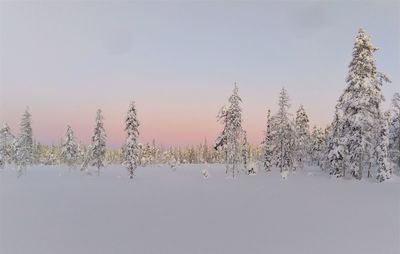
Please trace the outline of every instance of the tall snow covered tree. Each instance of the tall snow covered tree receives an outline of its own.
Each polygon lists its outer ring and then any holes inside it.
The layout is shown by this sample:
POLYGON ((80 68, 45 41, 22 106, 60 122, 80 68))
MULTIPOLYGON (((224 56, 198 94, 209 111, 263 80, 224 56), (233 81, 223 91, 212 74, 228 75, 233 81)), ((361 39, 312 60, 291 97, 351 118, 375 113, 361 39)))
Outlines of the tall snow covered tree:
POLYGON ((71 167, 72 166, 77 162, 78 156, 78 147, 76 143, 75 142, 74 133, 71 127, 68 124, 64 139, 62 143, 61 152, 61 156, 64 163, 71 167))
POLYGON ((264 138, 262 142, 263 160, 263 165, 265 170, 267 171, 271 171, 271 168, 273 164, 273 154, 274 150, 273 143, 272 129, 271 122, 271 112, 269 109, 267 112, 267 124, 266 129, 264 133, 264 138))
POLYGON ((15 146, 15 161, 18 168, 19 173, 22 173, 22 170, 26 169, 26 167, 32 163, 33 158, 32 154, 33 148, 33 142, 31 122, 31 115, 27 108, 24 113, 21 120, 20 125, 20 133, 16 141, 15 146))
POLYGON ((373 47, 368 36, 365 34, 364 30, 360 29, 356 37, 352 55, 353 57, 349 65, 349 72, 346 80, 347 85, 336 106, 335 119, 332 132, 334 136, 330 140, 330 155, 332 164, 330 173, 339 177, 344 176, 347 169, 355 179, 362 179, 363 168, 370 168, 373 159, 375 155, 375 148, 377 145, 377 134, 379 131, 375 126, 380 126, 381 112, 380 106, 383 99, 381 91, 381 86, 384 81, 389 81, 383 74, 377 73, 374 61, 373 54, 377 49, 373 47))
POLYGON ((376 176, 378 181, 381 182, 391 178, 392 172, 392 166, 390 162, 389 161, 387 151, 389 145, 389 141, 388 124, 389 118, 388 113, 386 116, 381 119, 381 126, 379 135, 378 139, 379 141, 377 148, 378 165, 377 176, 376 176))
POLYGON ((296 112, 295 127, 295 155, 294 162, 296 168, 303 168, 305 163, 307 163, 310 149, 310 141, 309 124, 309 120, 307 115, 302 104, 296 112))
POLYGON ((233 178, 238 170, 239 163, 241 163, 243 158, 242 155, 243 141, 245 134, 242 128, 241 123, 242 125, 241 106, 240 108, 241 99, 238 93, 238 88, 235 82, 233 93, 229 98, 228 105, 223 107, 220 111, 217 117, 218 121, 224 124, 224 129, 219 135, 216 141, 214 146, 215 150, 223 151, 225 155, 226 173, 231 170, 233 178))
POLYGON ((139 123, 134 102, 131 102, 128 111, 125 123, 125 131, 127 132, 127 136, 124 148, 124 161, 123 163, 128 170, 131 179, 133 178, 135 170, 139 164, 140 160, 139 156, 140 152, 137 141, 137 137, 139 136, 139 123))
POLYGON ((396 164, 399 169, 400 167, 400 95, 399 93, 395 93, 392 100, 392 108, 390 112, 391 118, 390 116, 389 138, 389 151, 390 159, 396 164))
POLYGON ((242 111, 240 105, 241 101, 242 101, 238 94, 238 88, 235 82, 233 93, 229 98, 229 106, 227 111, 226 120, 226 127, 227 163, 227 168, 231 170, 233 179, 235 176, 235 172, 238 171, 238 167, 241 160, 241 156, 242 140, 244 136, 244 132, 242 128, 242 111))
POLYGON ((278 113, 274 116, 272 120, 273 124, 273 128, 274 156, 276 164, 280 169, 281 172, 286 172, 293 168, 294 154, 294 127, 292 122, 289 117, 288 109, 290 108, 289 97, 285 88, 282 88, 280 94, 278 103, 279 107, 278 113))
POLYGON ((100 167, 104 167, 104 162, 106 151, 106 135, 103 122, 102 110, 98 109, 96 114, 95 125, 93 133, 91 140, 91 144, 89 148, 90 157, 91 165, 96 167, 98 171, 99 174, 100 170, 100 167))
POLYGON ((10 162, 12 158, 12 144, 14 140, 14 136, 11 134, 9 126, 8 126, 5 122, 3 126, 0 130, 0 168, 3 168, 6 163, 10 163, 10 162))

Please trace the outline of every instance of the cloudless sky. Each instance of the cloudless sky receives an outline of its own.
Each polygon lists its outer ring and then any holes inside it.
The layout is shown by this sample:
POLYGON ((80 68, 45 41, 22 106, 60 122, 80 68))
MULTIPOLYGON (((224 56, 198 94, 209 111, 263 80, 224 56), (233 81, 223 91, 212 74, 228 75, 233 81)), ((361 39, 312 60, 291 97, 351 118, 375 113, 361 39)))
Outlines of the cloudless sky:
POLYGON ((324 127, 331 121, 336 102, 344 88, 355 35, 362 26, 371 37, 373 45, 379 48, 375 55, 378 70, 386 73, 394 81, 383 88, 386 109, 393 94, 400 91, 400 1, 366 1, 256 1, 252 2, 228 1, 186 2, 182 1, 144 2, 104 2, 84 1, 45 3, 33 2, 2 2, 0 4, 0 122, 7 122, 16 135, 21 115, 27 105, 32 113, 34 137, 39 141, 48 144, 58 143, 69 123, 73 128, 78 140, 88 143, 93 128, 96 109, 101 108, 104 114, 109 146, 119 147, 124 141, 124 120, 130 100, 136 101, 140 126, 140 141, 144 143, 155 139, 158 144, 171 145, 197 144, 206 139, 211 144, 222 127, 216 121, 216 115, 220 107, 226 103, 236 80, 243 103, 244 126, 252 143, 260 143, 263 134, 267 108, 276 111, 279 92, 282 86, 286 87, 290 95, 293 115, 302 102, 312 123, 324 127))

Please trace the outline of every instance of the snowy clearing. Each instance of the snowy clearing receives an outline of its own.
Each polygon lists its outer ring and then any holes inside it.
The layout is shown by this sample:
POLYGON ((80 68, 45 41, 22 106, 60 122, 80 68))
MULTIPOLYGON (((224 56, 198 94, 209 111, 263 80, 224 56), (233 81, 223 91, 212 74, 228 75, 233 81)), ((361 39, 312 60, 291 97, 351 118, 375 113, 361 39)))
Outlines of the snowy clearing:
POLYGON ((236 180, 225 176, 224 165, 182 165, 174 171, 165 166, 138 168, 134 180, 129 180, 127 170, 120 166, 109 167, 102 170, 100 175, 85 175, 77 171, 70 171, 65 167, 49 166, 31 167, 23 177, 17 178, 15 170, 7 169, 0 171, 0 254, 29 254, 152 253, 156 254, 229 253, 339 253, 364 254, 373 253, 400 254, 400 182, 398 176, 384 183, 378 184, 366 179, 360 181, 330 178, 314 167, 290 175, 283 181, 277 170, 267 173, 261 172, 253 176, 240 175, 236 180), (206 169, 209 178, 202 176, 206 169))

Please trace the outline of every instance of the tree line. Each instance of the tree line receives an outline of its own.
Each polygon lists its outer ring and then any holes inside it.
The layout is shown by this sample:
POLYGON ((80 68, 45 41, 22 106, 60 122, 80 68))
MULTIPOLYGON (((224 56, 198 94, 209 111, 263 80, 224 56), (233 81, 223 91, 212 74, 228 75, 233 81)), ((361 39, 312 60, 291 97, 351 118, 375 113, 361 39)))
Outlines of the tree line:
POLYGON ((31 116, 27 108, 21 118, 19 135, 14 137, 6 123, 0 130, 0 168, 7 164, 14 164, 21 175, 30 164, 41 164, 52 165, 65 164, 71 167, 77 167, 86 172, 90 166, 96 168, 98 173, 105 164, 123 164, 132 178, 137 167, 152 164, 167 164, 173 168, 180 164, 189 163, 225 163, 227 173, 234 177, 239 173, 254 174, 257 168, 262 168, 267 172, 276 166, 285 178, 289 173, 310 165, 318 166, 324 171, 337 178, 346 177, 360 179, 365 175, 376 178, 379 182, 390 179, 393 172, 400 169, 400 96, 398 92, 393 96, 391 109, 384 111, 382 107, 383 97, 381 89, 384 84, 391 81, 384 74, 376 70, 373 54, 377 49, 373 47, 364 30, 360 29, 356 36, 345 89, 338 100, 332 122, 326 128, 314 127, 310 130, 309 119, 304 106, 300 105, 294 117, 290 114, 290 99, 286 89, 282 88, 278 101, 278 111, 273 114, 267 109, 264 137, 260 145, 248 144, 246 131, 242 127, 241 99, 235 82, 232 95, 218 113, 217 120, 223 127, 213 145, 203 144, 185 147, 160 147, 153 143, 141 144, 137 141, 140 126, 134 102, 129 105, 125 123, 126 140, 121 149, 106 149, 106 134, 103 123, 102 110, 97 111, 90 146, 76 143, 72 128, 68 125, 61 144, 49 146, 35 142, 32 135, 31 116))

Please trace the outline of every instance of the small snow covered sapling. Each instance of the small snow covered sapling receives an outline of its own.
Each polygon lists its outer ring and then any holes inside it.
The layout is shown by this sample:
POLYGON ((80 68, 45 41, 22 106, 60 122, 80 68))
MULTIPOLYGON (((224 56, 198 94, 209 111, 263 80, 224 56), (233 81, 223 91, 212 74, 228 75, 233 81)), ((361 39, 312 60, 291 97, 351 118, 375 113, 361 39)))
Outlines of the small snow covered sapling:
POLYGON ((281 174, 282 179, 285 180, 287 179, 288 173, 290 171, 285 170, 287 171, 282 171, 281 174))
POLYGON ((211 176, 210 175, 207 169, 203 169, 202 171, 202 175, 204 179, 207 179, 211 176))
POLYGON ((246 172, 248 176, 249 175, 256 175, 257 173, 257 165, 253 162, 251 163, 250 163, 248 167, 246 172))

